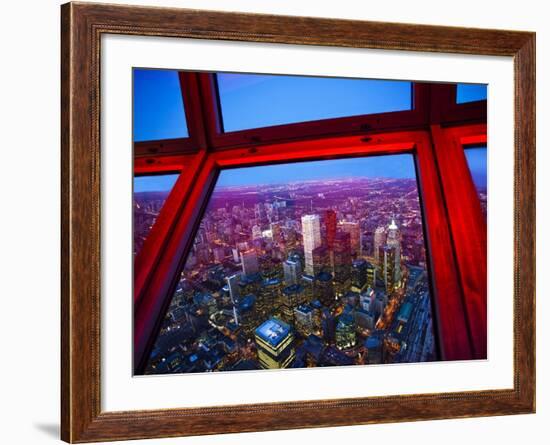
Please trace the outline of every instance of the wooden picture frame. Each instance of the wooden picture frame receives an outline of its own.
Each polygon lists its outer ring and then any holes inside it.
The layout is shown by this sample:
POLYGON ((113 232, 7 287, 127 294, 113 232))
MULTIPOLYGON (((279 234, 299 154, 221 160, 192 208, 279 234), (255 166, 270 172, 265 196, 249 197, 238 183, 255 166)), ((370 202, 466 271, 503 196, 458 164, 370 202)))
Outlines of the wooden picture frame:
MULTIPOLYGON (((68 442, 85 442, 331 426, 434 419, 531 413, 535 412, 535 33, 523 32, 323 19, 82 3, 69 3, 62 6, 62 60, 61 119, 62 170, 61 321, 62 332, 61 437, 68 442), (100 282, 100 58, 101 52, 100 39, 103 34, 120 34, 363 48, 507 56, 514 57, 515 83, 514 268, 514 389, 357 398, 143 411, 102 412, 100 400, 100 282)), ((182 160, 169 157, 165 169, 170 170, 182 160)), ((135 171, 146 171, 151 166, 137 162, 135 171)), ((452 133, 441 131, 438 137, 453 137, 452 133)), ((145 154, 149 147, 142 143, 145 154)))

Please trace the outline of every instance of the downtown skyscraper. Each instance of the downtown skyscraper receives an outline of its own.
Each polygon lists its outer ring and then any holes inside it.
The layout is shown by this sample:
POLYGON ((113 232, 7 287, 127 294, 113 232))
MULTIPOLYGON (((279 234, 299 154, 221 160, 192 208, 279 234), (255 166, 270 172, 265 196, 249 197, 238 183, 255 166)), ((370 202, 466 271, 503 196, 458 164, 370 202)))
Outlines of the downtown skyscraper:
POLYGON ((304 251, 305 267, 305 274, 314 275, 314 257, 313 252, 317 247, 321 246, 321 228, 319 215, 305 215, 301 217, 302 227, 302 231, 304 251))

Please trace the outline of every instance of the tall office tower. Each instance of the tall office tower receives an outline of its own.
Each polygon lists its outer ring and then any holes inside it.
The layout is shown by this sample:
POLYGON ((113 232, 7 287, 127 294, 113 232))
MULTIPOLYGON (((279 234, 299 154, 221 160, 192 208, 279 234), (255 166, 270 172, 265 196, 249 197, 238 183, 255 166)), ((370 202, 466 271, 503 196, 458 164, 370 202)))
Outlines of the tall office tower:
POLYGON ((324 340, 329 344, 333 344, 335 339, 335 332, 336 322, 334 317, 329 310, 325 308, 322 310, 321 319, 321 326, 324 340))
POLYGON ((260 291, 260 296, 258 304, 258 309, 262 314, 265 317, 272 315, 275 311, 281 304, 281 295, 282 285, 281 280, 276 278, 274 279, 267 279, 263 281, 260 291))
POLYGON ((294 284, 298 284, 301 277, 301 266, 300 262, 292 259, 288 259, 283 263, 284 277, 285 282, 287 286, 294 284))
POLYGON ((259 267, 263 278, 283 278, 283 268, 280 260, 276 256, 274 251, 270 254, 261 255, 258 259, 259 261, 259 267))
POLYGON ((367 262, 362 259, 358 259, 352 262, 351 279, 352 290, 356 292, 360 292, 366 287, 367 283, 367 262))
POLYGON ((305 265, 305 272, 310 275, 314 275, 313 250, 321 245, 321 240, 320 219, 319 215, 305 215, 301 218, 305 265))
POLYGON ((386 290, 386 292, 391 293, 393 290, 395 282, 395 268, 396 260, 395 262, 396 251, 395 247, 390 245, 386 245, 381 247, 379 253, 382 273, 386 290))
MULTIPOLYGON (((301 284, 304 289, 305 297, 306 301, 311 302, 319 297, 316 294, 316 280, 314 276, 303 274, 300 279, 299 284, 301 284)), ((330 280, 332 278, 329 273, 330 280)))
POLYGON ((329 250, 332 250, 334 246, 334 240, 336 233, 336 226, 337 224, 336 219, 336 215, 335 211, 331 210, 327 210, 324 216, 325 220, 326 234, 327 246, 329 250))
POLYGON ((367 262, 367 286, 371 288, 374 288, 376 284, 376 266, 369 262, 367 262))
POLYGON ((322 245, 315 248, 312 253, 313 259, 313 270, 315 276, 322 272, 329 270, 330 262, 329 249, 325 246, 322 245))
POLYGON ((238 302, 240 295, 239 280, 240 282, 240 274, 234 274, 226 278, 226 280, 228 287, 229 293, 231 300, 233 306, 235 306, 238 302))
POLYGON ((386 233, 385 228, 381 226, 375 229, 374 235, 373 246, 375 262, 380 266, 380 248, 386 244, 386 233))
POLYGON ((335 339, 337 348, 341 350, 350 348, 355 346, 356 342, 356 331, 355 318, 352 312, 351 311, 345 312, 339 317, 336 325, 335 334, 335 339))
POLYGON ((294 309, 294 313, 295 327, 298 332, 305 337, 307 337, 313 333, 314 331, 313 308, 308 304, 302 304, 294 309))
POLYGON ((348 233, 350 235, 351 255, 357 257, 362 254, 361 241, 361 235, 360 226, 358 222, 353 222, 343 221, 339 223, 339 229, 344 232, 348 233))
POLYGON ((329 308, 334 304, 335 300, 335 295, 334 290, 333 279, 332 275, 326 272, 322 272, 317 276, 315 280, 314 293, 314 298, 320 300, 323 305, 329 308))
POLYGON ((258 359, 263 369, 277 369, 286 368, 291 364, 295 357, 294 340, 294 335, 290 326, 286 323, 276 318, 270 318, 259 326, 255 331, 255 339, 258 351, 258 359))
POLYGON ((349 233, 340 231, 336 233, 334 249, 334 289, 337 296, 340 296, 344 294, 350 289, 351 283, 351 246, 349 233))
POLYGON ((305 302, 305 297, 304 288, 297 284, 293 284, 295 285, 288 286, 283 289, 281 299, 281 309, 282 317, 284 321, 294 326, 294 309, 305 302))
POLYGON ((360 308, 355 311, 355 316, 356 322, 358 329, 367 330, 373 331, 376 321, 373 313, 362 308, 360 308))
POLYGON ((393 218, 387 230, 387 237, 386 244, 394 248, 395 250, 395 256, 394 281, 398 283, 401 278, 401 234, 399 229, 393 218))
POLYGON ((257 254, 254 250, 246 250, 248 251, 241 252, 240 255, 243 273, 248 276, 255 274, 259 272, 259 266, 257 254))
POLYGON ((252 238, 253 240, 262 238, 262 231, 260 225, 257 224, 252 227, 252 238))
POLYGON ((368 288, 367 290, 361 293, 360 298, 360 307, 366 311, 372 311, 372 310, 374 306, 374 301, 376 297, 375 292, 372 288, 368 288))

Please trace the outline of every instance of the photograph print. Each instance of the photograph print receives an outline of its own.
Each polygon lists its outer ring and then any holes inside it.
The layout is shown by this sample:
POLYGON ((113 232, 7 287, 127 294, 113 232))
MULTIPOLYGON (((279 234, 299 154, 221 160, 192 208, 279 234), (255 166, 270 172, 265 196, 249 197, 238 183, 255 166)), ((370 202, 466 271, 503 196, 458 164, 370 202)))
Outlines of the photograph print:
POLYGON ((486 360, 486 312, 487 146, 486 131, 487 85, 431 83, 399 80, 314 77, 288 75, 186 71, 133 68, 133 114, 134 172, 133 183, 134 343, 134 375, 149 375, 381 365, 457 360, 486 360), (426 162, 420 162, 415 146, 405 146, 400 139, 426 133, 426 162), (369 153, 340 147, 376 144, 377 139, 397 140, 369 153), (198 180, 211 156, 221 159, 204 182, 198 180), (190 221, 183 237, 178 237, 178 224, 184 216, 190 221))

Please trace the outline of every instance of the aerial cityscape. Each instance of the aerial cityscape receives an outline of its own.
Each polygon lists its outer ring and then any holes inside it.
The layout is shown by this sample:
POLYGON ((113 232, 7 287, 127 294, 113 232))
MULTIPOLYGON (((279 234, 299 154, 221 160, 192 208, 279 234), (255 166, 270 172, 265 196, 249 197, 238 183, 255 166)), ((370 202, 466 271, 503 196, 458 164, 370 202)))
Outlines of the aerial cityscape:
MULTIPOLYGON (((221 172, 202 219, 144 373, 149 374, 185 373, 422 362, 439 360, 434 332, 424 232, 413 155, 404 154, 241 168, 221 172)), ((136 189, 134 193, 134 255, 139 250, 157 216, 170 188, 156 190, 136 189)))

